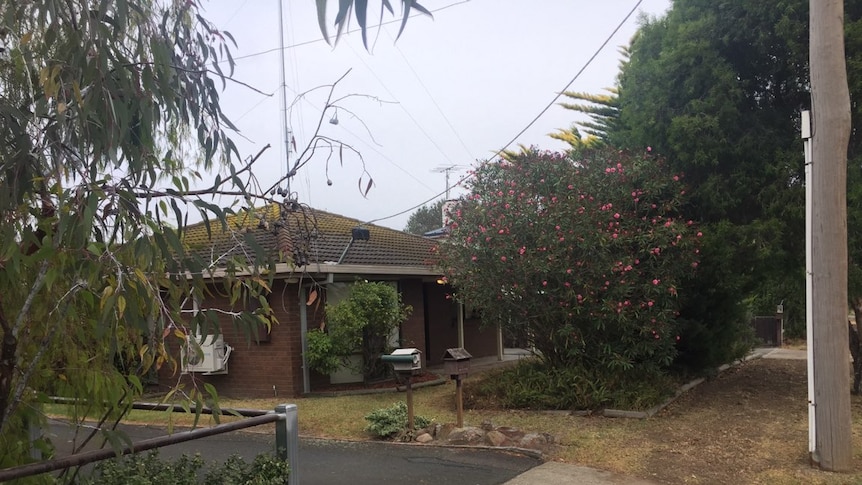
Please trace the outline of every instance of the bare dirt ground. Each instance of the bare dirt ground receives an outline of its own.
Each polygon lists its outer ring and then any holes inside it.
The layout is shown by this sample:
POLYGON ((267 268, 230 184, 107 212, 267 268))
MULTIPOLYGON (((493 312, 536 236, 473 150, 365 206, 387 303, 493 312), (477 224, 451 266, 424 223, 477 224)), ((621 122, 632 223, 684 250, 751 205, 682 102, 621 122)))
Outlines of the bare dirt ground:
MULTIPOLYGON (((608 419, 584 420, 588 428, 597 424, 599 430, 606 426, 631 428, 625 433, 609 433, 613 438, 603 444, 608 453, 621 455, 618 460, 596 458, 595 465, 651 479, 661 483, 695 483, 699 484, 760 483, 838 484, 862 483, 861 446, 862 400, 854 396, 852 400, 854 419, 855 471, 850 474, 832 474, 811 469, 807 452, 808 434, 806 361, 758 359, 730 369, 690 391, 653 418, 642 422, 640 426, 618 423, 599 423, 608 419)), ((568 458, 565 449, 560 449, 561 458, 568 458)))

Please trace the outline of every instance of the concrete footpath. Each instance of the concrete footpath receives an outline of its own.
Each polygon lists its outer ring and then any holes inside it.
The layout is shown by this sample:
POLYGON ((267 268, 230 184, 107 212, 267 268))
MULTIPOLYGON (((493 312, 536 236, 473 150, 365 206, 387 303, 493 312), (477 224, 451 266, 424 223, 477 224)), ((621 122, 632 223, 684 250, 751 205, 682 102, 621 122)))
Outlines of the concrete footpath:
POLYGON ((591 468, 558 462, 547 462, 525 472, 511 480, 507 481, 504 485, 595 485, 656 485, 656 483, 591 468))

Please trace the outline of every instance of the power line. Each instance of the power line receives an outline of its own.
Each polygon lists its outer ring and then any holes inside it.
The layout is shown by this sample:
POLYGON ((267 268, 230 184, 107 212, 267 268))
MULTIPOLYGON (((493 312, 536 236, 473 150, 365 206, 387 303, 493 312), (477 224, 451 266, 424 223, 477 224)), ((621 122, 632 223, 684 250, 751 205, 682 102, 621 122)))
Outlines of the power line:
POLYGON ((246 5, 248 1, 249 0, 244 0, 240 5, 230 16, 222 25, 226 27, 237 15, 246 5))
MULTIPOLYGON (((533 119, 507 143, 490 157, 492 159, 500 155, 544 115, 559 99, 591 64, 623 26, 641 5, 644 0, 638 0, 633 7, 592 55, 573 77, 533 119)), ((371 220, 366 222, 368 224, 393 218, 415 210, 446 194, 446 190, 418 204, 394 214, 384 217, 371 220)), ((474 172, 471 172, 460 178, 452 187, 458 186, 474 175, 474 172)))
MULTIPOLYGON (((283 47, 278 47, 262 51, 240 56, 233 57, 234 61, 260 56, 279 51, 283 47)), ((283 49, 289 49, 321 42, 325 42, 325 39, 321 38, 310 40, 284 46, 283 49)), ((431 13, 435 13, 457 6, 468 3, 471 0, 462 0, 436 9, 430 10, 431 13)), ((402 22, 401 18, 388 21, 372 26, 366 27, 369 29, 377 27, 378 28, 385 25, 402 22)), ((344 32, 348 35, 359 31, 362 29, 357 28, 344 32)), ((422 13, 418 13, 408 16, 411 18, 422 15, 422 13)), ((218 63, 224 63, 228 60, 223 60, 218 63)))
POLYGON ((419 122, 397 97, 392 92, 366 61, 359 55, 351 44, 347 43, 348 46, 354 54, 365 66, 371 74, 391 97, 395 100, 408 117, 416 126, 419 130, 447 161, 454 163, 450 157, 445 152, 442 148, 430 135, 419 122))
MULTIPOLYGON (((471 159, 476 160, 469 148, 444 112, 443 111, 432 94, 407 58, 396 44, 395 48, 401 57, 429 98, 439 113, 452 131, 459 142, 471 159)), ((387 29, 383 29, 389 38, 394 41, 387 29)))
MULTIPOLYGON (((420 179, 402 167, 397 163, 365 140, 361 137, 345 127, 343 124, 338 124, 339 128, 351 135, 357 140, 371 150, 379 155, 383 159, 426 188, 432 191, 434 190, 420 179)), ((300 99, 304 102, 309 104, 313 108, 319 112, 322 112, 322 109, 309 100, 304 95, 300 99)), ((292 90, 290 87, 287 88, 292 90)))

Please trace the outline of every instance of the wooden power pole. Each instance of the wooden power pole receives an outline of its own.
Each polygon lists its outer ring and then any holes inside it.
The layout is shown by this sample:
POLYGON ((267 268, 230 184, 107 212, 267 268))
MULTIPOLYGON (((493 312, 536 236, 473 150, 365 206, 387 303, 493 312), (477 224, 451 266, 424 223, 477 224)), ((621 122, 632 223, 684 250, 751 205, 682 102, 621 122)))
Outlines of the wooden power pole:
POLYGON ((847 270, 847 205, 846 192, 847 154, 851 123, 850 102, 846 71, 844 40, 844 9, 842 0, 810 0, 810 47, 809 54, 813 115, 812 138, 812 206, 813 340, 815 423, 815 450, 811 457, 822 469, 832 471, 849 471, 852 467, 851 433, 852 429, 847 321, 848 309, 847 270))

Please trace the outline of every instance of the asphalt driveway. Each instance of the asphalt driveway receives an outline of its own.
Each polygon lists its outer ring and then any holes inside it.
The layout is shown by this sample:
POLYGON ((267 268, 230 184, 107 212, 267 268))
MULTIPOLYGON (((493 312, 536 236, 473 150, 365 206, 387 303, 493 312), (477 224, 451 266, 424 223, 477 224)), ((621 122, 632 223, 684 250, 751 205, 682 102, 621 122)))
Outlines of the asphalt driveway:
MULTIPOLYGON (((298 470, 302 485, 330 484, 334 485, 347 484, 358 485, 388 483, 480 485, 501 484, 542 463, 538 459, 504 451, 466 448, 449 448, 423 445, 376 442, 355 442, 309 439, 300 439, 298 470)), ((233 432, 164 447, 159 452, 162 457, 172 458, 185 454, 199 453, 208 461, 223 460, 235 453, 250 461, 258 454, 275 451, 274 435, 270 433, 233 432)), ((69 453, 71 432, 65 425, 55 424, 50 427, 59 457, 69 453)), ((124 430, 134 441, 167 434, 165 430, 155 427, 125 426, 124 430)))

